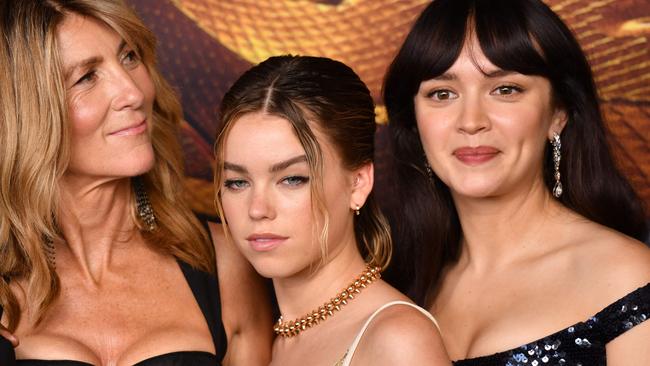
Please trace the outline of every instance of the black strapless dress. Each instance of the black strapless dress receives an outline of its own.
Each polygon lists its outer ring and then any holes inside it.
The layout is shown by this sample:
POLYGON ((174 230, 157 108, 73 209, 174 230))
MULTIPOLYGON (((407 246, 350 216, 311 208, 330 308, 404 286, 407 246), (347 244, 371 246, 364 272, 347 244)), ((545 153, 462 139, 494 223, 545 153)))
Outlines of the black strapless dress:
POLYGON ((456 366, 606 366, 606 344, 633 327, 642 323, 650 317, 650 283, 615 302, 587 320, 576 324, 543 338, 514 349, 487 356, 455 361, 452 363, 456 366))
MULTIPOLYGON (((179 265, 188 284, 207 322, 214 344, 216 355, 207 352, 189 351, 175 352, 156 356, 142 361, 134 365, 141 366, 209 366, 220 365, 227 348, 227 339, 221 318, 219 288, 216 276, 197 270, 182 261, 178 261, 179 265)), ((0 365, 39 366, 88 366, 93 364, 78 361, 66 360, 34 360, 28 359, 16 360, 9 342, 0 336, 0 365)), ((0 307, 0 318, 3 311, 0 307)))

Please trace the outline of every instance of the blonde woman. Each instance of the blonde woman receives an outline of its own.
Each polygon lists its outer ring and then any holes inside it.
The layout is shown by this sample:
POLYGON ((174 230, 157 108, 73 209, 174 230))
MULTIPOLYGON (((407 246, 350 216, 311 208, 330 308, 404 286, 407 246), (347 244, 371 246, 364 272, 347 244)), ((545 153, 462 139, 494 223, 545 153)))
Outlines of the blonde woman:
MULTIPOLYGON (((176 98, 155 68, 154 37, 121 1, 62 1, 20 0, 1 4, 0 89, 0 160, 0 301, 3 325, 19 339, 15 352, 18 365, 68 364, 75 365, 215 365, 224 359, 229 364, 260 365, 268 363, 271 332, 269 311, 264 305, 264 290, 241 255, 214 241, 183 202, 181 152, 176 137, 182 112, 176 98)), ((210 226, 212 236, 219 235, 216 226, 210 226)))
POLYGON ((318 57, 281 56, 268 59, 244 74, 224 97, 221 108, 220 125, 216 148, 217 165, 215 179, 218 207, 225 223, 228 240, 236 245, 261 275, 272 278, 281 314, 274 328, 277 336, 273 346, 272 365, 449 365, 434 319, 424 310, 414 305, 403 295, 380 279, 381 270, 388 265, 391 252, 389 229, 373 198, 374 105, 368 90, 352 70, 340 62, 318 57))

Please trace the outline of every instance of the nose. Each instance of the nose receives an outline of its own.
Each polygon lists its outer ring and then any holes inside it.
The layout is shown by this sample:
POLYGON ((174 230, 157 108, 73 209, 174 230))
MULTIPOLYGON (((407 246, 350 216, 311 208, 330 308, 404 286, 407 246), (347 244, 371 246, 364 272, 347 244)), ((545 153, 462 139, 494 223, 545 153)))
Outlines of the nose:
POLYGON ((253 189, 251 194, 248 212, 250 218, 255 221, 262 220, 266 220, 275 218, 276 213, 272 197, 267 190, 261 189, 253 189))
POLYGON ((114 110, 133 109, 139 109, 143 104, 145 97, 143 92, 139 86, 137 80, 126 70, 120 68, 115 73, 112 81, 114 89, 113 106, 114 110))
POLYGON ((462 110, 458 120, 458 129, 461 133, 473 135, 490 129, 490 121, 484 106, 478 96, 467 96, 463 102, 462 106, 462 110))

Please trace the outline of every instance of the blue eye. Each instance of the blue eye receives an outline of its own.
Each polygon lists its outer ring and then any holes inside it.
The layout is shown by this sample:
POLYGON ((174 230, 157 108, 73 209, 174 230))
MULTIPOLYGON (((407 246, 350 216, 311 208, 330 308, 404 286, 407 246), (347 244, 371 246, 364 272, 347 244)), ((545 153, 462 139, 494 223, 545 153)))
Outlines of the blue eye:
POLYGON ((301 176, 290 176, 283 178, 281 182, 284 184, 291 186, 299 186, 304 184, 308 182, 309 181, 309 177, 301 176))
POLYGON ((240 179, 229 179, 224 181, 224 187, 225 187, 230 190, 241 190, 247 187, 248 186, 248 182, 244 180, 240 179))

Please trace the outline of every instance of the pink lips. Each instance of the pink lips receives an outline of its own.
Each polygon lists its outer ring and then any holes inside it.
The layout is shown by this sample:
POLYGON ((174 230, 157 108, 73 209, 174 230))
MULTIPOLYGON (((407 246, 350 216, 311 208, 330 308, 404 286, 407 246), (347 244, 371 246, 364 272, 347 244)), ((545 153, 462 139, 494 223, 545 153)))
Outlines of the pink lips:
POLYGON ((247 237, 246 239, 249 243, 251 247, 254 251, 262 252, 269 251, 274 249, 283 243, 289 237, 286 237, 268 233, 263 233, 259 234, 254 234, 247 237))
POLYGON ((147 124, 145 119, 141 123, 110 133, 110 135, 117 136, 129 136, 138 135, 146 131, 147 129, 147 124))
POLYGON ((486 162, 492 159, 500 152, 498 149, 488 146, 479 146, 477 147, 462 147, 454 150, 453 155, 459 160, 464 163, 468 165, 478 165, 486 162))

